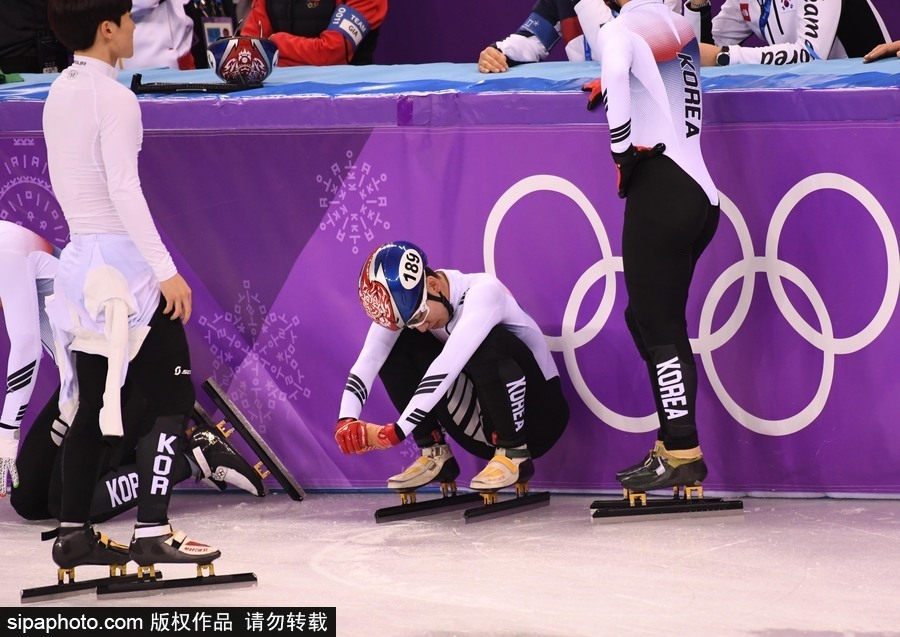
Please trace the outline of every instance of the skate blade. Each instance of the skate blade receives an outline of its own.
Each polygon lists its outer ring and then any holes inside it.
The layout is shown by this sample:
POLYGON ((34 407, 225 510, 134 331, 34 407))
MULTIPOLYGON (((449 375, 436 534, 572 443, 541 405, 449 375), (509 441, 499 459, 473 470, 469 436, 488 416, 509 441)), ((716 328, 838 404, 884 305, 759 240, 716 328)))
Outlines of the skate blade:
POLYGON ((476 492, 463 494, 451 495, 444 497, 438 497, 413 503, 381 508, 375 511, 375 523, 381 523, 434 515, 462 508, 481 501, 481 494, 476 492))
POLYGON ((204 589, 210 587, 218 587, 225 586, 231 588, 255 587, 258 583, 255 573, 240 573, 227 575, 212 575, 208 576, 160 580, 158 574, 155 580, 136 580, 132 582, 112 583, 97 587, 97 595, 106 599, 114 599, 118 597, 127 598, 138 596, 145 596, 163 593, 168 590, 180 590, 192 588, 204 589))
POLYGON ((705 498, 701 500, 648 499, 646 505, 631 506, 627 499, 619 500, 598 500, 592 503, 592 521, 600 523, 614 523, 644 520, 654 516, 658 519, 666 519, 741 515, 743 511, 743 501, 715 498, 705 498))
MULTIPOLYGON (((113 577, 95 578, 63 584, 58 584, 32 588, 22 590, 20 600, 22 604, 65 599, 82 593, 92 593, 102 585, 137 582, 138 577, 135 573, 113 577)), ((163 576, 161 571, 157 571, 156 577, 160 580, 163 576)))
POLYGON ((506 500, 498 501, 492 504, 484 504, 479 507, 468 509, 464 512, 464 518, 466 523, 481 521, 507 515, 516 512, 548 506, 550 501, 550 492, 529 492, 526 494, 506 500))
POLYGON ((217 383, 211 378, 202 383, 202 387, 222 413, 225 419, 247 444, 260 462, 257 466, 257 472, 262 464, 292 499, 299 502, 304 499, 305 493, 278 457, 217 383))

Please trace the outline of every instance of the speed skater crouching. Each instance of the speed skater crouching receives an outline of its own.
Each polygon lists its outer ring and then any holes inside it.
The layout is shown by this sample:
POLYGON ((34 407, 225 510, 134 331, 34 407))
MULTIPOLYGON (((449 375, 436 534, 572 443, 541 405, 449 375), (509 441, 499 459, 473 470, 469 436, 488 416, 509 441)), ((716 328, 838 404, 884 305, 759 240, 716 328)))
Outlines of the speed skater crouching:
POLYGON ((388 479, 388 487, 405 495, 436 480, 443 484, 445 493, 454 491, 459 468, 447 438, 456 445, 490 462, 470 481, 470 488, 489 495, 517 483, 523 495, 534 472, 533 459, 545 454, 560 437, 568 421, 568 406, 562 394, 557 369, 539 328, 496 277, 484 273, 468 274, 453 270, 432 270, 422 249, 406 241, 382 245, 367 258, 360 276, 358 296, 373 322, 361 352, 348 377, 335 436, 341 451, 350 454, 391 448, 411 435, 421 454, 408 468, 388 479), (401 412, 398 421, 381 427, 358 419, 376 376, 380 377, 394 406, 401 412))

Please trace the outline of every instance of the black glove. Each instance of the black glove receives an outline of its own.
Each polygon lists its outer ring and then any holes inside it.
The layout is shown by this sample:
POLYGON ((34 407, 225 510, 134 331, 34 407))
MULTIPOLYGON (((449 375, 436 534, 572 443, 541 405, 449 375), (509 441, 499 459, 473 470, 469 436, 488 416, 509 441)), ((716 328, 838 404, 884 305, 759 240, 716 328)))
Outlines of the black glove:
POLYGON ((630 146, 627 150, 621 153, 612 152, 612 155, 618 170, 618 179, 617 183, 618 195, 621 198, 626 198, 627 194, 628 185, 635 166, 641 160, 661 154, 665 151, 666 147, 664 143, 659 143, 651 148, 630 146))
POLYGON ((602 99, 602 90, 601 79, 599 78, 587 83, 582 86, 581 90, 585 92, 590 92, 590 94, 587 105, 587 110, 592 111, 602 99))

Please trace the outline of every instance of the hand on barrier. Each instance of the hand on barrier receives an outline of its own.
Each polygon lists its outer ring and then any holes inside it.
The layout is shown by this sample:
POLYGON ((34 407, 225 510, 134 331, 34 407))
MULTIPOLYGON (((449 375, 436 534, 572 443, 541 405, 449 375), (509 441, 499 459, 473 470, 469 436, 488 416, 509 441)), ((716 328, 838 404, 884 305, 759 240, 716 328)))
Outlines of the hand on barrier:
POLYGON ((13 488, 19 487, 19 478, 15 460, 18 450, 18 440, 14 435, 18 430, 0 430, 0 497, 4 497, 8 494, 7 487, 7 476, 8 474, 13 488))
POLYGON ((651 148, 645 147, 637 147, 630 145, 628 149, 621 153, 612 153, 614 161, 618 170, 617 188, 619 197, 624 199, 627 195, 628 185, 635 166, 641 160, 661 154, 665 151, 666 147, 664 143, 658 143, 651 148))
POLYGON ((583 85, 581 90, 585 92, 590 92, 587 105, 587 110, 592 111, 602 100, 602 88, 601 79, 598 78, 583 85))
POLYGON ((354 418, 343 418, 338 422, 335 432, 335 438, 342 452, 346 454, 354 453, 358 454, 377 449, 386 449, 398 444, 402 441, 397 434, 395 424, 391 423, 385 426, 380 426, 358 420, 354 418))
POLYGON ((506 57, 499 48, 492 44, 484 49, 480 54, 478 62, 478 70, 482 73, 501 73, 509 70, 509 65, 506 57))

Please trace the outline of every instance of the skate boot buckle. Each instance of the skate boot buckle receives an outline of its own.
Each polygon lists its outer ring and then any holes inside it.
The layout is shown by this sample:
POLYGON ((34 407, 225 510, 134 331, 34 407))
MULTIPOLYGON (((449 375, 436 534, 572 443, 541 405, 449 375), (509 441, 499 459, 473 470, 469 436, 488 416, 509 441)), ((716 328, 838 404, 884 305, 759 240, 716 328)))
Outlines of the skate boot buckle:
POLYGON ((70 584, 75 583, 75 568, 58 568, 58 584, 64 584, 68 583, 70 584))
POLYGON ((204 577, 204 571, 207 571, 207 576, 215 576, 214 566, 211 562, 206 564, 197 564, 197 577, 204 577))
POLYGON ((448 497, 456 495, 457 490, 457 486, 455 481, 448 482, 441 482, 440 485, 443 498, 444 497, 448 497))

